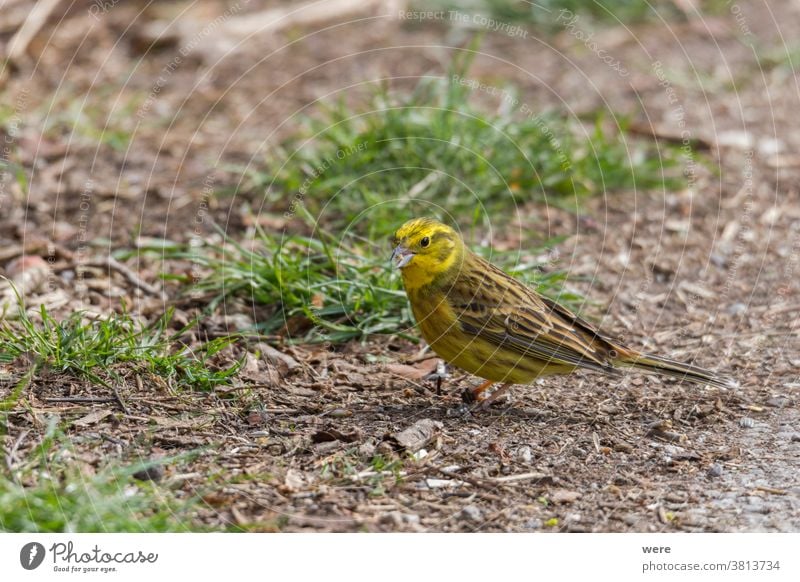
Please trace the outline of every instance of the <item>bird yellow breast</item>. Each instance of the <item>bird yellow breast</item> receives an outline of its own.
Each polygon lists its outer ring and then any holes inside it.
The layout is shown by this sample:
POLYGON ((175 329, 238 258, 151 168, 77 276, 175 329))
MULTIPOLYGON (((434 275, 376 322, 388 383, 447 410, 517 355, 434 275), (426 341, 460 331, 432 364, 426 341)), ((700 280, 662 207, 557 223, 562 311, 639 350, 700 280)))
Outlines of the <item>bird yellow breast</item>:
POLYGON ((524 357, 517 353, 506 350, 478 337, 465 333, 460 326, 444 295, 416 292, 409 294, 412 310, 422 335, 436 354, 449 363, 469 373, 495 382, 528 383, 543 374, 558 373, 561 369, 531 357, 524 357))

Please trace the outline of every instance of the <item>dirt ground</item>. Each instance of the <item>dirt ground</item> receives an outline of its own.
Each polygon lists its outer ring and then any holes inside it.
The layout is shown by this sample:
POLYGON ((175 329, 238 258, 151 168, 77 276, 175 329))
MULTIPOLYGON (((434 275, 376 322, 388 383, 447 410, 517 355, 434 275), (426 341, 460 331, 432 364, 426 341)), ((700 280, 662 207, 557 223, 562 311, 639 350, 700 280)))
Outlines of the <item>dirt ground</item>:
MULTIPOLYGON (((460 391, 479 382, 456 371, 440 388, 422 378, 436 364, 431 353, 403 339, 381 337, 334 348, 276 345, 281 354, 260 360, 250 356, 237 386, 212 393, 167 393, 151 378, 119 388, 128 413, 70 427, 77 451, 92 463, 104 458, 150 458, 202 448, 205 452, 189 464, 166 469, 165 484, 203 497, 197 519, 208 526, 280 531, 506 531, 523 532, 800 531, 800 342, 798 338, 800 251, 800 87, 789 56, 800 31, 800 10, 791 2, 736 2, 713 16, 602 29, 585 43, 574 26, 551 36, 486 34, 470 75, 490 83, 515 82, 522 100, 535 108, 557 107, 572 116, 605 109, 634 119, 632 133, 656 133, 658 140, 691 139, 698 149, 685 155, 688 186, 679 192, 601 193, 586 200, 579 216, 542 203, 526 205, 515 222, 566 237, 556 267, 569 271, 569 285, 599 305, 593 315, 630 345, 724 371, 740 381, 740 389, 723 391, 630 374, 621 381, 586 372, 518 387, 490 410, 470 412, 460 402, 460 391), (593 46, 624 65, 626 76, 603 61, 593 46), (224 485, 209 488, 211 474, 224 485)), ((125 2, 94 18, 86 4, 55 20, 4 84, 4 93, 22 128, 14 138, 19 159, 32 174, 29 197, 7 183, 0 208, 1 267, 23 254, 52 258, 53 312, 65 314, 79 305, 103 313, 128 296, 136 313, 148 317, 169 305, 190 311, 176 284, 166 283, 166 298, 145 294, 117 273, 96 272, 98 282, 80 302, 66 274, 79 252, 97 256, 159 237, 185 243, 198 229, 213 237, 211 225, 195 221, 202 206, 232 237, 248 228, 245 208, 260 208, 254 196, 204 196, 204 185, 234 189, 242 177, 233 164, 255 165, 323 98, 363 99, 358 83, 391 76, 394 88, 412 87, 420 74, 439 74, 469 36, 442 23, 405 21, 382 5, 359 15, 253 36, 239 46, 216 30, 171 39, 149 49, 150 27, 178 14, 187 4, 125 2), (76 122, 71 108, 85 98, 94 100, 99 117, 133 136, 122 148, 87 138, 92 120, 76 122)), ((69 421, 110 405, 47 401, 49 397, 98 395, 103 390, 68 378, 38 378, 28 393, 30 407, 11 414, 9 440, 29 431, 19 454, 32 445, 48 413, 69 421)), ((187 269, 187 265, 134 255, 125 263, 154 285, 162 269, 187 269)), ((234 4, 197 2, 188 14, 211 22, 234 4)), ((209 321, 206 329, 234 325, 238 314, 229 312, 209 321)), ((495 240, 496 244, 524 244, 524 231, 495 240)), ((236 16, 262 10, 271 3, 252 0, 236 16)))

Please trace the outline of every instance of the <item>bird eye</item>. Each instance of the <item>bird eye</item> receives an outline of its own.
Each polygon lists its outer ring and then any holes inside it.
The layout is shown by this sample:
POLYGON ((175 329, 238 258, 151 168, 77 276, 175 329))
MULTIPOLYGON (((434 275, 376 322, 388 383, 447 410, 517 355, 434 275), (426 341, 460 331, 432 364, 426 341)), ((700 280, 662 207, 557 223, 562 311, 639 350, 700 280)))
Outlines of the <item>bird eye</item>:
POLYGON ((420 246, 423 248, 428 247, 430 243, 430 238, 426 236, 427 237, 423 237, 420 242, 420 246))

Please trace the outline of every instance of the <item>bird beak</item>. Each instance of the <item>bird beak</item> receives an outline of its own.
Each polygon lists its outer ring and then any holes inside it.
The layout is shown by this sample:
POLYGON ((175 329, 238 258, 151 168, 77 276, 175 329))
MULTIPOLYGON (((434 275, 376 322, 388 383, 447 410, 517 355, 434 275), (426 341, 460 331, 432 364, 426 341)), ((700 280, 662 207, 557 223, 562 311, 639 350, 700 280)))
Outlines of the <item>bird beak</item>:
POLYGON ((414 253, 402 245, 398 245, 393 251, 391 256, 391 260, 395 262, 395 267, 401 269, 408 265, 414 256, 414 253))

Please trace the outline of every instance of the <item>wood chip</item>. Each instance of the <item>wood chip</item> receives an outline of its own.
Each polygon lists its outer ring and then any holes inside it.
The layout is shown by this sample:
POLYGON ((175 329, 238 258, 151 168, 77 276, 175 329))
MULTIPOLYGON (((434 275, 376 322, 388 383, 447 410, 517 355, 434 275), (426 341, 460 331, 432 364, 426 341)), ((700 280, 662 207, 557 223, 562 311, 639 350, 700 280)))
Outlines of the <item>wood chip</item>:
POLYGON ((352 443, 361 440, 363 433, 360 429, 355 428, 348 432, 343 432, 333 427, 329 427, 314 433, 311 437, 311 443, 319 443, 335 441, 339 441, 347 443, 352 443))
POLYGON ((384 437, 384 441, 390 443, 395 450, 402 451, 414 452, 429 444, 440 432, 443 426, 441 422, 430 420, 432 419, 423 419, 418 421, 411 426, 402 431, 390 434, 384 437))
POLYGON ((256 348, 268 362, 282 369, 283 373, 292 373, 301 366, 294 358, 278 350, 266 343, 261 342, 256 345, 256 348))
POLYGON ((306 487, 306 482, 302 473, 295 469, 288 469, 284 479, 284 489, 289 492, 293 492, 301 490, 306 487))
POLYGON ((582 495, 580 492, 566 489, 556 489, 548 495, 548 499, 554 503, 559 504, 568 504, 577 501, 582 495))
POLYGON ((405 378, 412 380, 420 380, 432 373, 436 370, 438 359, 432 358, 418 363, 414 366, 402 364, 387 364, 385 370, 390 373, 405 378))
POLYGON ((107 409, 97 409, 78 419, 72 422, 72 426, 85 427, 94 424, 102 420, 112 414, 112 411, 107 409))

